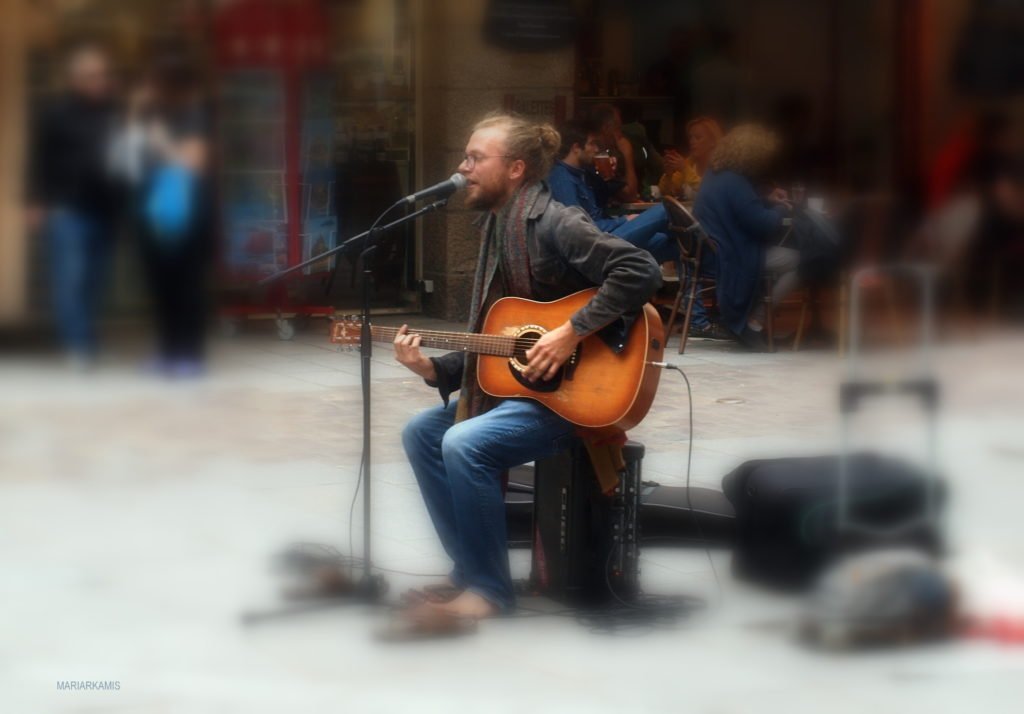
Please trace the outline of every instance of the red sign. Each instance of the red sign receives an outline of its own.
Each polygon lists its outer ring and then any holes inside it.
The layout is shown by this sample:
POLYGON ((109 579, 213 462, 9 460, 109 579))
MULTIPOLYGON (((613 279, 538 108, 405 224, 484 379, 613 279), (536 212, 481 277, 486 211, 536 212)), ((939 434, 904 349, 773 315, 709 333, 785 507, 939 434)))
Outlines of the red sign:
POLYGON ((329 42, 329 24, 322 0, 296 0, 286 3, 263 0, 236 0, 225 5, 217 11, 214 20, 215 50, 220 67, 286 67, 295 69, 322 66, 328 62, 329 42))

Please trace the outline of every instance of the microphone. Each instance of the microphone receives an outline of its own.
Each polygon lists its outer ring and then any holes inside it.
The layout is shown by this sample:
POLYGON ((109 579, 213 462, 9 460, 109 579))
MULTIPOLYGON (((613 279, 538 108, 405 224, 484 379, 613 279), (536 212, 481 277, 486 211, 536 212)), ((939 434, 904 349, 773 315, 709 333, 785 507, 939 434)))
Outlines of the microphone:
POLYGON ((405 203, 411 205, 421 200, 434 197, 446 198, 455 192, 462 189, 466 186, 467 182, 466 178, 460 173, 456 173, 446 180, 407 196, 402 199, 398 203, 405 203))

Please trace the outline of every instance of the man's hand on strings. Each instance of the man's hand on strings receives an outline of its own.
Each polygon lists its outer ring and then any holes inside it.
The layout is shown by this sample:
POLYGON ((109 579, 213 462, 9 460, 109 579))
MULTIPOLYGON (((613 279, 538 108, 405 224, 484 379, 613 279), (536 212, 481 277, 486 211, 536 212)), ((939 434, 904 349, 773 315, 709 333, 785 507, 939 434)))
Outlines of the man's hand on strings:
POLYGON ((554 378, 560 368, 569 358, 582 338, 575 333, 570 322, 566 321, 559 327, 543 335, 526 353, 528 365, 524 371, 524 375, 529 381, 549 380, 554 378))
POLYGON ((409 334, 408 325, 402 325, 399 329, 393 342, 396 360, 403 365, 418 375, 431 382, 436 381, 437 375, 432 361, 424 355, 420 349, 421 336, 417 334, 409 334))

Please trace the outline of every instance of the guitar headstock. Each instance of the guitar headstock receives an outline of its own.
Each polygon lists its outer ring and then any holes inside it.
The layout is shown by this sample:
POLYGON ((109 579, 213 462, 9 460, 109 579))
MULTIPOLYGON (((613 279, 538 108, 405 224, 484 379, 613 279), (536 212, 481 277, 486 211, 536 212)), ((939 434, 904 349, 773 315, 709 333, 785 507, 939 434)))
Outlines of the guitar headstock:
POLYGON ((358 348, 361 338, 362 322, 359 316, 342 316, 332 323, 329 338, 330 342, 344 348, 358 348))

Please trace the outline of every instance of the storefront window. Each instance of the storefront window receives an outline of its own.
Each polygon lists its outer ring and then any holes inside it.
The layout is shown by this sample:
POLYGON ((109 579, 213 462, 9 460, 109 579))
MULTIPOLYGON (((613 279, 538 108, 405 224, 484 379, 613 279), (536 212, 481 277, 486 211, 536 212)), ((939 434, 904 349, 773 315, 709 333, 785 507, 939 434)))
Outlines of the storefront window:
MULTIPOLYGON (((231 303, 252 299, 244 289, 260 276, 290 266, 367 229, 376 215, 413 189, 414 156, 413 27, 409 0, 369 0, 339 3, 322 0, 197 2, 193 0, 123 3, 88 0, 43 14, 46 27, 32 47, 28 67, 31 108, 43 105, 60 89, 64 49, 79 37, 95 41, 109 53, 117 82, 118 99, 123 103, 146 72, 152 53, 169 42, 185 47, 199 69, 210 108, 217 228, 215 237, 219 297, 231 303)), ((389 308, 415 308, 413 233, 411 229, 385 236, 376 264, 377 304, 389 308)), ((356 305, 358 290, 351 279, 353 260, 340 256, 333 281, 327 279, 336 262, 316 264, 290 282, 285 298, 289 305, 324 304, 342 308, 356 305)), ((144 290, 131 269, 130 241, 120 241, 114 307, 130 310, 141 309, 144 290)), ((50 276, 45 245, 35 245, 31 257, 30 301, 39 309, 47 308, 50 276)))

